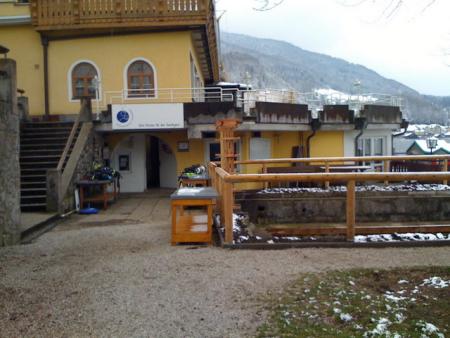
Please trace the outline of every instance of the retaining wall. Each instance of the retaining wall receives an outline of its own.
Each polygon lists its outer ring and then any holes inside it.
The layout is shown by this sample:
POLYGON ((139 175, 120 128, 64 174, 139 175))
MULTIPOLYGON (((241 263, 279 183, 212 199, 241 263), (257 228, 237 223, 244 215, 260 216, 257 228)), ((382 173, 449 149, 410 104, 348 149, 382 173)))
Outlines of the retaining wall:
MULTIPOLYGON (((254 191, 247 191, 236 194, 236 203, 241 204, 242 211, 248 212, 251 222, 257 225, 288 223, 313 223, 317 222, 336 223, 344 223, 346 216, 346 192, 310 192, 276 193, 265 194, 254 191)), ((416 191, 412 192, 356 192, 356 222, 403 222, 426 221, 450 221, 450 191, 416 191)))

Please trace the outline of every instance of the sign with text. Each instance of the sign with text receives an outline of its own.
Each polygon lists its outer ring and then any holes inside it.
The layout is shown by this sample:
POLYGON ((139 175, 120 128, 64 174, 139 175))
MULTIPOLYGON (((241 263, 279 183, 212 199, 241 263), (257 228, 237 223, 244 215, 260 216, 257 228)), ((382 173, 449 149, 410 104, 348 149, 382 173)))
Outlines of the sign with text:
POLYGON ((179 129, 184 128, 183 104, 124 104, 120 105, 112 105, 112 130, 118 130, 153 129, 179 129))

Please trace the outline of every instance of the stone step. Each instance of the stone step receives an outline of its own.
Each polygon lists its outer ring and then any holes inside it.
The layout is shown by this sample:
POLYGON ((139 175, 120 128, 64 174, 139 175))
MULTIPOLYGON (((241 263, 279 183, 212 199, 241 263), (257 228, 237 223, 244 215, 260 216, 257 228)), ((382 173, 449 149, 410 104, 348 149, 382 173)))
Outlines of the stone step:
POLYGON ((26 133, 33 133, 60 132, 70 133, 72 129, 72 126, 64 126, 60 127, 27 127, 21 128, 21 132, 26 133))
POLYGON ((46 190, 46 181, 32 181, 28 182, 21 182, 21 189, 42 189, 46 190))
POLYGON ((67 143, 48 143, 38 144, 32 143, 30 144, 21 144, 20 147, 21 147, 21 151, 24 150, 36 150, 37 147, 37 150, 53 150, 57 149, 63 151, 66 144, 67 143))
POLYGON ((24 212, 43 211, 47 210, 46 209, 46 203, 21 203, 21 211, 24 212))
POLYGON ((51 144, 57 143, 59 144, 63 143, 65 145, 67 142, 67 137, 62 137, 58 135, 57 135, 53 137, 50 135, 46 135, 46 137, 26 137, 28 136, 21 137, 21 144, 27 144, 32 143, 41 144, 45 144, 45 142, 49 142, 51 144))
POLYGON ((43 188, 33 188, 21 189, 21 196, 33 196, 42 195, 46 195, 46 191, 45 187, 43 188))
POLYGON ((62 155, 63 149, 37 149, 21 149, 20 153, 21 157, 24 156, 28 156, 32 155, 37 156, 50 156, 52 155, 60 157, 62 155))
POLYGON ((37 195, 25 196, 21 196, 21 205, 26 204, 47 203, 46 202, 46 198, 48 197, 44 194, 45 195, 37 195))
POLYGON ((36 171, 45 170, 55 168, 58 166, 58 161, 54 161, 52 162, 28 162, 22 163, 22 161, 20 165, 21 167, 21 172, 32 172, 32 170, 38 170, 36 171))

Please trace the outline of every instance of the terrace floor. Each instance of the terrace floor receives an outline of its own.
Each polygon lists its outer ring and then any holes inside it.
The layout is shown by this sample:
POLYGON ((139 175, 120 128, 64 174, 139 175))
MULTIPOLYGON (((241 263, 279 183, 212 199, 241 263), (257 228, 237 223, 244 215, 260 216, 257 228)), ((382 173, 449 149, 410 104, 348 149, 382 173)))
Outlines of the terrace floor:
POLYGON ((449 247, 362 249, 295 249, 280 251, 239 251, 199 246, 170 246, 169 193, 153 193, 124 196, 110 209, 91 216, 74 215, 30 244, 0 249, 0 324, 3 336, 75 336, 230 337, 246 337, 252 334, 256 326, 264 320, 264 312, 259 302, 260 296, 284 287, 303 273, 357 268, 372 268, 376 269, 417 266, 450 266, 450 252, 449 247))

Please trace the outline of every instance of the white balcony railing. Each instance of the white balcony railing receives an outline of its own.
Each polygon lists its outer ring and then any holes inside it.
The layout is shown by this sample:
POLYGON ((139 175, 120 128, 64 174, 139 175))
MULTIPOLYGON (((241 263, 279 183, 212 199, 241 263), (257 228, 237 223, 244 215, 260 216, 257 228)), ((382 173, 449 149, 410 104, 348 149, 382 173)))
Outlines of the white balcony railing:
POLYGON ((311 110, 320 110, 325 105, 345 104, 355 111, 359 111, 363 106, 371 104, 402 107, 402 100, 400 97, 383 94, 377 94, 373 93, 354 95, 338 94, 320 95, 316 92, 308 93, 302 93, 294 90, 276 89, 256 89, 248 90, 230 89, 219 87, 203 87, 201 88, 168 88, 146 89, 136 89, 132 90, 126 89, 115 91, 106 91, 101 95, 101 99, 98 103, 98 109, 105 109, 110 104, 162 103, 213 102, 235 102, 237 106, 243 108, 244 112, 249 113, 251 109, 255 107, 256 102, 289 103, 294 104, 307 104, 311 110))

